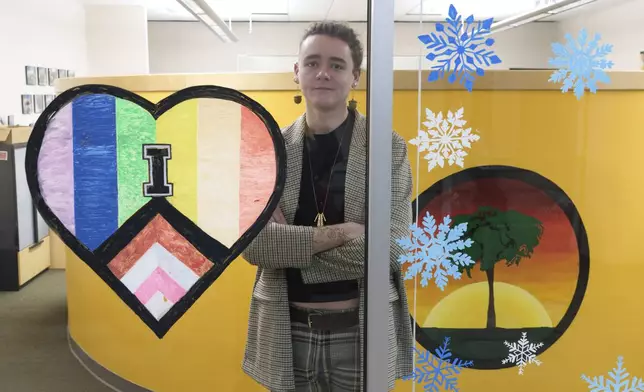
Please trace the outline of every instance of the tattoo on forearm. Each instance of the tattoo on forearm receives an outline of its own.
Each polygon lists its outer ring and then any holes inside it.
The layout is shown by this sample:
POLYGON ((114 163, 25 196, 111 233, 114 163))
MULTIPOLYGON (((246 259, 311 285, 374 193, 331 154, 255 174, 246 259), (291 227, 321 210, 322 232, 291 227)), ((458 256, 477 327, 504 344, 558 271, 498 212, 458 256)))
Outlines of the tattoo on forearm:
POLYGON ((348 239, 348 235, 346 233, 342 228, 332 227, 322 227, 317 230, 316 234, 313 239, 314 243, 318 244, 327 242, 330 240, 334 242, 339 241, 344 242, 348 239))

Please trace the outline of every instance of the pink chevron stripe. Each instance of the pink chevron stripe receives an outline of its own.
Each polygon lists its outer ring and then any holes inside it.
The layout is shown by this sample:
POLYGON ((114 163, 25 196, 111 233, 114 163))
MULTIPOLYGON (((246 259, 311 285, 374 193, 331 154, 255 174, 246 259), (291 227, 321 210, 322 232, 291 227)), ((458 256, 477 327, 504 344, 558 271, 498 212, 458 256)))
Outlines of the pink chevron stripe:
POLYGON ((135 293, 138 299, 145 305, 157 291, 161 292, 164 296, 174 304, 178 302, 187 292, 162 269, 158 266, 140 286, 135 293))

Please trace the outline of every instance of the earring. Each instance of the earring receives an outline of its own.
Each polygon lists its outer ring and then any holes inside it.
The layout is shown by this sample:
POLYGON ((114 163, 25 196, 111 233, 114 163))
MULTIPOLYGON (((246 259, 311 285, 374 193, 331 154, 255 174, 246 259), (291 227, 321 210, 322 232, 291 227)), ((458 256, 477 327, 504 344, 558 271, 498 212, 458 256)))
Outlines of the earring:
POLYGON ((357 102, 356 100, 352 98, 349 102, 349 105, 348 105, 351 110, 355 110, 357 107, 357 102))
POLYGON ((302 100, 302 96, 300 95, 295 95, 293 99, 294 99, 294 103, 296 104, 300 104, 302 100))

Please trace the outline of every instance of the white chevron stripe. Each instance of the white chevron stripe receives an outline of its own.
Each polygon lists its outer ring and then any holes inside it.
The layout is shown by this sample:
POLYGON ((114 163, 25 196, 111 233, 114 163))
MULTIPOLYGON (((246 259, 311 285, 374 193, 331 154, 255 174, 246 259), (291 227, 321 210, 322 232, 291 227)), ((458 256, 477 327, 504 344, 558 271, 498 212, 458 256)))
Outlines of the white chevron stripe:
POLYGON ((121 280, 130 291, 134 293, 139 287, 154 271, 159 266, 182 287, 186 290, 189 290, 199 278, 193 271, 160 244, 154 243, 125 275, 121 280))
POLYGON ((196 283, 199 278, 191 269, 160 245, 157 245, 167 253, 165 253, 167 257, 159 257, 159 266, 183 288, 187 291, 196 283))
POLYGON ((156 243, 138 260, 137 260, 130 270, 121 278, 121 282, 133 293, 137 290, 142 283, 149 277, 158 266, 158 256, 155 254, 159 252, 157 251, 150 252, 157 244, 156 243))
POLYGON ((174 304, 170 301, 166 299, 164 301, 164 296, 161 292, 157 291, 144 306, 151 312, 154 317, 158 320, 164 316, 170 309, 174 304))

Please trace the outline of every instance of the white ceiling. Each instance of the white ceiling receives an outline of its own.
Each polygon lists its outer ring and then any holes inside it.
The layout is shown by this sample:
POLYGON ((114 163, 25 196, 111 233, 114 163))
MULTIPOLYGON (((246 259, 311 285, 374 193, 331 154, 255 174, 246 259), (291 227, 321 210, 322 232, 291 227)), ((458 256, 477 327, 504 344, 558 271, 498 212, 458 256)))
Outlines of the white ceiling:
MULTIPOLYGON (((206 0, 217 14, 225 21, 248 21, 301 22, 321 20, 367 21, 367 0, 206 0)), ((504 18, 534 9, 539 2, 543 3, 546 0, 422 0, 423 21, 435 21, 444 19, 451 3, 455 3, 459 13, 466 16, 473 14, 478 18, 494 17, 497 22, 504 18)), ((190 21, 196 19, 175 0, 80 0, 89 4, 135 4, 147 6, 148 20, 159 21, 190 21)), ((420 17, 421 0, 395 0, 395 21, 418 22, 420 17)), ((607 7, 624 0, 597 0, 596 2, 558 16, 545 19, 550 20, 563 19, 587 10, 607 7)))

